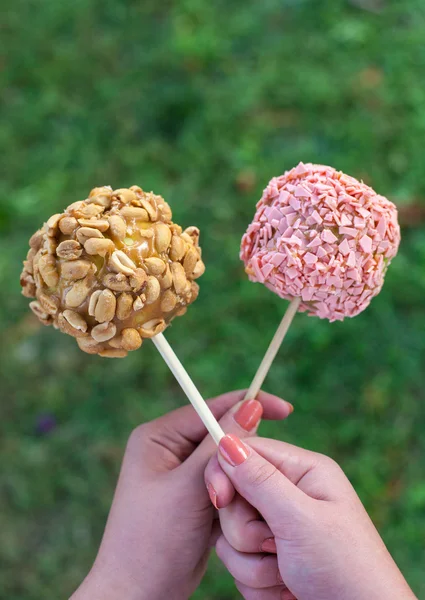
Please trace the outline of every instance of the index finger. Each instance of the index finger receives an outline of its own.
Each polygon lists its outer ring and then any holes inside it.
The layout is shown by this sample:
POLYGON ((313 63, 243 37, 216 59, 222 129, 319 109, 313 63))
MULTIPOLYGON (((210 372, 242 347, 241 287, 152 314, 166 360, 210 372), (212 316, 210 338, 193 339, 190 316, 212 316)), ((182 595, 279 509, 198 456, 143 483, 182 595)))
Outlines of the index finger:
MULTIPOLYGON (((293 406, 289 403, 273 395, 264 392, 260 392, 255 400, 244 400, 245 396, 245 390, 231 393, 234 400, 233 404, 229 406, 227 411, 224 411, 219 423, 225 432, 234 431, 241 437, 255 434, 259 421, 256 423, 255 427, 250 425, 246 428, 235 420, 235 416, 241 406, 250 403, 256 403, 257 407, 261 408, 261 418, 271 420, 282 420, 288 417, 293 411, 293 406)), ((202 442, 193 455, 187 459, 198 464, 204 463, 204 467, 209 459, 216 449, 216 444, 207 433, 206 429, 199 420, 200 429, 201 435, 198 441, 202 442)))
MULTIPOLYGON (((148 426, 156 429, 154 431, 165 430, 169 433, 173 429, 178 435, 180 442, 182 437, 192 444, 199 444, 207 435, 207 430, 192 406, 187 405, 163 416, 151 422, 148 426)), ((280 420, 285 418, 292 412, 293 408, 291 404, 271 394, 264 392, 260 392, 257 399, 262 405, 263 409, 263 414, 262 418, 268 420, 280 420)), ((217 420, 221 419, 229 409, 244 399, 246 390, 239 390, 225 393, 207 401, 209 407, 217 420)))

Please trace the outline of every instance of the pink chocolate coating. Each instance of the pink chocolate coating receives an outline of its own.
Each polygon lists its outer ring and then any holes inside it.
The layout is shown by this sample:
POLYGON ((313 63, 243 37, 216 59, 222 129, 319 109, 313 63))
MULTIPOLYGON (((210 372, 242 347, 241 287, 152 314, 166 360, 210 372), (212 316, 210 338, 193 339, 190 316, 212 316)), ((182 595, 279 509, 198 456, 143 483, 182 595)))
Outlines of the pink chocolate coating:
POLYGON ((300 163, 297 167, 270 181, 257 205, 255 216, 242 239, 240 256, 251 281, 261 282, 281 297, 290 300, 298 296, 302 299, 299 310, 333 321, 356 316, 368 306, 371 300, 381 290, 388 265, 397 252, 400 241, 400 230, 397 219, 397 210, 394 204, 365 184, 328 166, 300 163))

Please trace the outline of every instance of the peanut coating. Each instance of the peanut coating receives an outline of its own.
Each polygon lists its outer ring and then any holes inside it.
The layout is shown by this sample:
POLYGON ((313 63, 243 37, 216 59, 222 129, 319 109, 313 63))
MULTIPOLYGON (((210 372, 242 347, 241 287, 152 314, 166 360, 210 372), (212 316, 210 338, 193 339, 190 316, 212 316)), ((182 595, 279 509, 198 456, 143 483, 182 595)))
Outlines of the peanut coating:
POLYGON ((105 357, 124 357, 130 351, 140 347, 144 338, 150 338, 164 330, 174 317, 184 314, 188 305, 196 299, 199 287, 193 281, 205 271, 198 240, 200 231, 195 227, 189 227, 184 231, 172 221, 171 209, 161 196, 145 192, 137 186, 115 190, 107 186, 93 189, 86 200, 74 202, 63 213, 54 215, 30 238, 30 247, 21 276, 22 294, 29 298, 36 298, 29 304, 32 311, 44 325, 52 325, 75 338, 81 350, 105 357))

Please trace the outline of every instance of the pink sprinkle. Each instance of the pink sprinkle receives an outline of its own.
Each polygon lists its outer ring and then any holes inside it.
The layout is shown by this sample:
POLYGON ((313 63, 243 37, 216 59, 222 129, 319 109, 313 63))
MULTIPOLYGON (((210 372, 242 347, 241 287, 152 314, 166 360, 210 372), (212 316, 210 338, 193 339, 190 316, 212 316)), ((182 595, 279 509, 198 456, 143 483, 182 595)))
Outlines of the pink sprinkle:
POLYGON ((292 227, 288 227, 283 233, 282 231, 282 239, 287 238, 291 238, 292 234, 293 236, 294 231, 292 227))
POLYGON ((344 256, 348 254, 350 252, 350 248, 348 243, 346 239, 344 239, 339 246, 339 249, 344 256))
POLYGON ((264 278, 261 270, 258 263, 258 259, 254 261, 252 261, 252 266, 254 270, 255 274, 257 278, 260 282, 264 282, 264 278))
POLYGON ((302 292, 301 293, 302 300, 305 302, 307 302, 311 300, 314 294, 315 289, 310 287, 308 288, 303 288, 302 292))
POLYGON ((356 265, 355 253, 352 251, 350 251, 349 255, 346 262, 348 267, 355 267, 356 265))
POLYGON ((270 219, 274 219, 280 221, 282 217, 282 213, 277 208, 273 207, 270 211, 269 217, 270 219))
POLYGON ((369 272, 373 269, 374 265, 374 261, 373 260, 369 258, 363 264, 363 268, 365 272, 369 272))
POLYGON ((329 185, 325 185, 324 183, 316 183, 315 185, 315 189, 317 190, 319 194, 327 193, 331 188, 329 185))
POLYGON ((293 171, 292 172, 294 176, 302 176, 307 174, 308 172, 308 167, 301 162, 293 169, 293 171))
MULTIPOLYGON (((350 314, 356 306, 356 303, 352 301, 348 300, 345 303, 345 308, 350 314)), ((352 316, 356 316, 354 315, 349 315, 352 316)))
POLYGON ((335 199, 329 196, 325 199, 325 201, 326 205, 330 207, 333 211, 337 208, 337 204, 335 199))
POLYGON ((384 238, 387 225, 385 216, 382 216, 378 224, 377 229, 378 234, 382 237, 380 238, 384 238))
POLYGON ((306 246, 309 248, 314 248, 318 246, 321 246, 322 243, 320 238, 321 237, 317 236, 306 246))
POLYGON ((280 234, 283 234, 287 228, 288 225, 287 220, 285 217, 282 217, 282 218, 279 225, 278 230, 280 234))
POLYGON ((297 198, 301 197, 305 198, 311 195, 310 194, 303 186, 298 186, 295 188, 294 195, 297 198))
POLYGON ((287 275, 290 279, 295 279, 296 276, 297 278, 298 273, 298 269, 292 267, 292 268, 287 269, 286 273, 287 275))
POLYGON ((301 206, 301 204, 299 200, 297 200, 297 198, 293 196, 290 200, 289 202, 291 206, 294 210, 299 210, 301 206))
POLYGON ((264 265, 263 266, 261 270, 265 280, 266 279, 267 279, 270 274, 273 270, 274 268, 273 264, 268 263, 264 265))
POLYGON ((309 252, 308 252, 304 255, 304 259, 307 264, 315 264, 318 260, 317 256, 309 252))
POLYGON ((330 230, 324 229, 321 236, 323 241, 327 242, 331 244, 332 244, 337 241, 338 238, 333 234, 330 230))
POLYGON ((279 199, 282 204, 287 204, 288 201, 291 196, 288 191, 282 190, 279 195, 279 199))
POLYGON ((342 280, 338 277, 336 277, 332 275, 328 275, 326 281, 327 284, 330 288, 330 286, 334 286, 340 288, 342 288, 342 280))
POLYGON ((352 279, 356 281, 360 281, 361 280, 359 272, 355 269, 352 269, 347 271, 346 276, 350 279, 352 279))
POLYGON ((281 253, 277 252, 275 252, 272 257, 271 259, 271 263, 276 267, 279 267, 285 259, 285 255, 281 253))
POLYGON ((324 221, 323 220, 320 215, 317 211, 318 210, 314 210, 311 216, 314 221, 318 224, 320 224, 324 221))
POLYGON ((389 249, 391 246, 390 242, 386 240, 380 242, 378 247, 378 251, 383 252, 389 249))
POLYGON ((286 214, 286 219, 289 226, 293 226, 298 217, 297 213, 286 214))
POLYGON ((370 217, 370 212, 362 207, 361 206, 358 210, 358 213, 363 217, 366 219, 370 217))
POLYGON ((359 242, 361 247, 364 252, 369 253, 372 251, 372 240, 368 235, 364 235, 360 240, 359 242))
POLYGON ((292 235, 290 239, 289 238, 289 242, 298 246, 302 246, 302 242, 301 242, 300 238, 295 235, 292 235))
POLYGON ((345 227, 340 227, 339 230, 339 234, 342 235, 347 235, 352 237, 356 237, 358 232, 355 228, 345 227))

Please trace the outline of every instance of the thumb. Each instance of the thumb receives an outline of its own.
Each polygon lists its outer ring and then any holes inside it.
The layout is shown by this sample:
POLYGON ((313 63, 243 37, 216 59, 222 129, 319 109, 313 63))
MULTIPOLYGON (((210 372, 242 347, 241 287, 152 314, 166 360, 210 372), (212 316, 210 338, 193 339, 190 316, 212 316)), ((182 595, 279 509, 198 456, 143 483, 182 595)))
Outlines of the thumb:
POLYGON ((232 434, 228 434, 220 440, 218 458, 221 467, 232 482, 237 492, 247 500, 252 506, 256 508, 273 529, 273 523, 278 523, 284 512, 291 513, 307 500, 307 496, 290 481, 275 465, 259 454, 251 447, 242 442, 238 437, 232 434))

